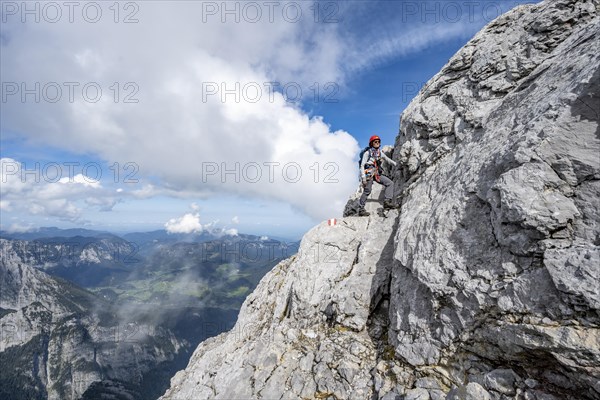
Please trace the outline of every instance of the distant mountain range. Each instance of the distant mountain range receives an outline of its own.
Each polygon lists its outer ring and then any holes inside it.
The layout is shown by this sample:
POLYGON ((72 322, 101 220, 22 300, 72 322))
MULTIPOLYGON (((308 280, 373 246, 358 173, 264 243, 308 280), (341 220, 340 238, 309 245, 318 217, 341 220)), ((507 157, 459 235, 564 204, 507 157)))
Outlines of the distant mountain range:
POLYGON ((171 254, 169 262, 174 262, 173 257, 186 257, 179 249, 188 244, 195 258, 194 262, 197 266, 204 262, 240 262, 246 264, 255 264, 260 263, 263 267, 270 262, 284 258, 296 252, 300 242, 286 242, 261 236, 243 234, 233 235, 226 235, 220 232, 204 232, 196 234, 171 234, 164 230, 129 233, 120 236, 108 232, 83 229, 61 229, 53 227, 45 227, 34 232, 22 233, 11 233, 0 230, 0 238, 21 241, 20 245, 13 246, 23 261, 52 275, 66 279, 86 288, 109 287, 144 275, 147 268, 154 270, 160 269, 156 259, 164 258, 164 254, 174 251, 178 254, 171 254))
POLYGON ((126 313, 90 292, 60 278, 56 278, 23 263, 14 247, 23 243, 1 239, 0 244, 2 258, 0 264, 0 280, 2 287, 0 294, 0 325, 2 332, 0 339, 0 363, 2 367, 0 377, 0 398, 13 400, 58 398, 63 399, 86 398, 85 393, 94 382, 126 382, 137 396, 129 398, 143 399, 145 395, 154 396, 162 390, 164 382, 148 382, 144 379, 148 374, 155 375, 178 367, 185 351, 186 341, 177 338, 171 330, 146 318, 140 313, 126 313))
MULTIPOLYGON (((115 237, 119 237, 131 242, 135 242, 141 245, 146 243, 155 241, 164 242, 202 242, 215 239, 224 235, 219 230, 211 231, 206 230, 199 233, 170 233, 163 229, 145 232, 113 233, 106 231, 78 228, 64 229, 56 227, 41 227, 34 230, 23 232, 11 232, 4 230, 0 230, 0 238, 26 240, 33 240, 45 238, 62 237, 73 237, 77 236, 98 238, 115 237)), ((285 238, 276 236, 268 235, 269 238, 282 242, 295 242, 295 239, 285 238)), ((246 235, 253 236, 258 238, 262 236, 246 235)))
POLYGON ((232 328, 242 303, 264 275, 280 261, 296 252, 300 242, 287 243, 255 235, 224 235, 219 232, 195 234, 170 234, 163 230, 116 235, 108 232, 79 229, 42 228, 35 232, 23 233, 0 232, 0 277, 2 284, 0 322, 3 333, 15 331, 15 335, 3 334, 0 340, 0 362, 3 366, 0 398, 21 399, 57 397, 63 399, 125 398, 142 399, 155 398, 167 389, 171 375, 186 365, 192 350, 203 340, 232 328), (132 343, 123 343, 123 337, 130 337, 132 343))
POLYGON ((60 237, 73 237, 77 236, 102 238, 100 237, 114 237, 115 235, 106 231, 89 230, 80 228, 68 229, 63 229, 55 227, 42 227, 38 229, 26 232, 11 232, 3 230, 0 230, 0 237, 8 239, 33 240, 45 238, 60 237))

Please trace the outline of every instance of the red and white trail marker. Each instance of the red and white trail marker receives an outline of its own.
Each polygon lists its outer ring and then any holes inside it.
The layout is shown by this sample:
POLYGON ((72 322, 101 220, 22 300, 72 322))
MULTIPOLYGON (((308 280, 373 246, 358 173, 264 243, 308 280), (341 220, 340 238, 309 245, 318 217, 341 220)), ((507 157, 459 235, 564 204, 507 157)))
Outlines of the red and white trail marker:
POLYGON ((333 226, 337 225, 337 220, 334 218, 330 219, 328 219, 328 224, 329 226, 333 226))

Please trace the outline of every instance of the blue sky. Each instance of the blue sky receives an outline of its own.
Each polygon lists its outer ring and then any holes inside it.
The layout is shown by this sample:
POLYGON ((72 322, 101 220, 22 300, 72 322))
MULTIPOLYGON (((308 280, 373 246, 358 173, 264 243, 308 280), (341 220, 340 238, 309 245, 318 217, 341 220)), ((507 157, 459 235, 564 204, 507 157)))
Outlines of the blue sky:
POLYGON ((531 1, 492 1, 272 2, 180 2, 148 1, 111 3, 80 2, 72 10, 59 3, 28 2, 3 2, 0 38, 2 91, 0 123, 2 170, 1 228, 12 230, 34 229, 41 226, 78 227, 125 232, 168 228, 174 231, 214 229, 297 238, 323 219, 340 216, 346 200, 356 187, 356 155, 370 135, 377 132, 386 144, 394 144, 400 114, 416 93, 476 32, 502 12, 531 1))

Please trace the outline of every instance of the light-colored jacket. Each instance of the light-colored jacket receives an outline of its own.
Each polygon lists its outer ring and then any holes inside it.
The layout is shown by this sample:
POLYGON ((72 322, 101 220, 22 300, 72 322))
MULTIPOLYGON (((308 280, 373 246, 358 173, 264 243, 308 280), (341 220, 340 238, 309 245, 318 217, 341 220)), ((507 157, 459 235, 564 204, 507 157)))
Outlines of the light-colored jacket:
POLYGON ((365 171, 368 165, 373 165, 373 161, 380 162, 381 159, 392 164, 392 165, 396 166, 396 162, 387 156, 384 152, 379 149, 380 159, 375 161, 373 156, 372 158, 372 152, 373 148, 372 147, 368 149, 370 150, 365 151, 361 160, 360 171, 361 180, 365 179, 366 177, 365 171))

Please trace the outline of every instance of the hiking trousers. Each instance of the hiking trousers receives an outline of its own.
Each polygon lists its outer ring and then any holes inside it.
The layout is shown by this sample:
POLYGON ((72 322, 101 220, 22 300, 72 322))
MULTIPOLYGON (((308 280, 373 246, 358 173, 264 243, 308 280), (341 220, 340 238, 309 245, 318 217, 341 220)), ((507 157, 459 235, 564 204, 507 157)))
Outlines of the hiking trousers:
MULTIPOLYGON (((378 183, 385 186, 385 193, 384 191, 385 200, 391 200, 393 195, 393 181, 386 176, 380 175, 379 178, 380 178, 378 183)), ((366 201, 372 190, 372 186, 374 179, 372 178, 367 181, 367 184, 363 188, 363 192, 359 201, 360 208, 364 208, 366 201)))

